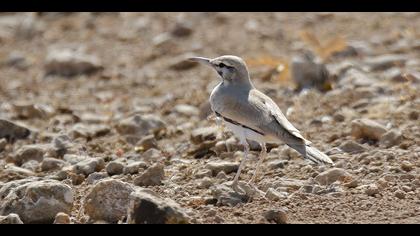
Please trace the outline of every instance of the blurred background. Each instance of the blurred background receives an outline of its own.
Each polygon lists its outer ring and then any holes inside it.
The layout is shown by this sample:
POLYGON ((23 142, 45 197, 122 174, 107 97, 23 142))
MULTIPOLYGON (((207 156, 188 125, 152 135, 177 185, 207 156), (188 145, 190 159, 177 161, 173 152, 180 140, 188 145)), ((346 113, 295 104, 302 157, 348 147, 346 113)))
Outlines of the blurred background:
MULTIPOLYGON (((305 136, 330 155, 339 166, 348 170, 361 186, 373 183, 386 174, 412 173, 419 180, 419 117, 420 106, 418 92, 420 76, 420 13, 191 13, 0 13, 0 120, 11 120, 15 126, 0 122, 0 144, 0 163, 3 167, 8 163, 33 172, 16 174, 2 171, 0 181, 4 182, 24 178, 33 174, 42 176, 57 173, 41 169, 42 157, 31 164, 19 159, 19 149, 28 145, 56 145, 58 135, 64 135, 70 146, 75 145, 62 153, 75 153, 104 158, 106 163, 122 158, 127 162, 129 153, 143 153, 152 148, 167 160, 167 175, 176 176, 192 195, 205 195, 185 175, 199 171, 209 160, 218 160, 229 144, 233 151, 237 150, 235 138, 226 144, 221 138, 197 129, 214 125, 211 119, 208 98, 212 89, 220 80, 214 71, 185 60, 191 56, 215 57, 227 54, 240 56, 247 62, 254 84, 276 102, 289 119, 305 136), (29 127, 30 136, 15 127, 29 127), (400 167, 404 160, 409 167, 400 167)), ((404 214, 418 207, 419 191, 414 183, 392 183, 384 193, 394 196, 397 190, 404 192, 403 210, 404 214), (406 185, 411 188, 406 191, 399 188, 406 185)), ((298 161, 296 165, 289 165, 279 172, 271 171, 266 178, 270 181, 282 175, 298 179, 306 179, 323 171, 298 161)), ((329 212, 320 213, 319 221, 308 219, 309 206, 296 206, 296 212, 290 219, 295 222, 346 221, 346 217, 329 212)), ((353 221, 369 222, 397 221, 392 217, 386 219, 354 214, 353 221)), ((286 158, 295 158, 281 147, 272 146, 272 160, 280 153, 286 158)), ((227 222, 248 221, 226 212, 219 216, 227 222)), ((186 207, 190 202, 184 195, 173 194, 174 198, 186 207)), ((213 216, 203 217, 203 222, 217 222, 213 216)), ((85 182, 75 177, 72 181, 75 186, 85 182)), ((358 202, 357 198, 343 198, 343 202, 358 202)), ((419 219, 417 211, 416 218, 399 218, 402 222, 419 219)), ((64 159, 60 153, 54 153, 53 158, 64 159)), ((290 187, 289 193, 297 190, 290 187)))

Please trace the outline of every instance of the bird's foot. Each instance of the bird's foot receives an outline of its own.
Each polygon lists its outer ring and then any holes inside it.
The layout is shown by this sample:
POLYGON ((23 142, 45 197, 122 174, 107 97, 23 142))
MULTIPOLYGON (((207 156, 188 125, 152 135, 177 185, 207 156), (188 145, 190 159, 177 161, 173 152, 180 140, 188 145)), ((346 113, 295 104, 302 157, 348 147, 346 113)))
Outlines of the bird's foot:
POLYGON ((239 187, 239 185, 238 181, 234 181, 231 186, 232 186, 232 189, 237 193, 243 195, 247 195, 246 191, 243 190, 243 189, 239 187))
POLYGON ((232 185, 232 189, 238 194, 247 196, 251 198, 258 196, 262 196, 262 198, 265 194, 265 193, 257 188, 255 184, 251 183, 239 182, 233 182, 232 185))

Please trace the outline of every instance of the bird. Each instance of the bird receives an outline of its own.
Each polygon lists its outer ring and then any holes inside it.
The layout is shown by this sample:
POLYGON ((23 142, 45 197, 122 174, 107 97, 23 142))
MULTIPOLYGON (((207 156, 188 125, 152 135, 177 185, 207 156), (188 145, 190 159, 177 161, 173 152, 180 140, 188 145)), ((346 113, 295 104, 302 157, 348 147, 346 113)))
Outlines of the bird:
POLYGON ((213 59, 202 57, 192 57, 188 60, 206 65, 214 69, 218 74, 221 80, 211 92, 209 100, 212 110, 217 118, 222 120, 228 129, 238 138, 240 143, 244 148, 244 154, 232 183, 232 187, 236 190, 238 189, 238 181, 242 170, 247 160, 250 148, 247 140, 252 140, 257 142, 261 145, 261 150, 255 171, 249 183, 254 183, 259 172, 260 166, 267 154, 266 144, 269 143, 279 144, 284 143, 297 151, 306 159, 318 164, 333 164, 333 162, 328 156, 312 145, 311 142, 303 137, 299 130, 294 127, 287 119, 275 102, 269 97, 257 89, 252 83, 247 66, 243 59, 237 56, 229 55, 224 55, 213 59))

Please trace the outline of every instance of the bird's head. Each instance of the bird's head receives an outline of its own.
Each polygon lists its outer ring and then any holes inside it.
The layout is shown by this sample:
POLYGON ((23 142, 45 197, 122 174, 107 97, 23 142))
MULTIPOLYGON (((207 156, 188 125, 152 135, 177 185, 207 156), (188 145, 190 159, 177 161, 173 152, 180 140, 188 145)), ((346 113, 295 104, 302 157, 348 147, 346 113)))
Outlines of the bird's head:
POLYGON ((247 85, 251 85, 248 70, 246 64, 243 59, 239 57, 230 55, 225 55, 212 59, 201 57, 195 57, 188 59, 190 60, 198 62, 209 66, 216 70, 216 71, 223 80, 229 84, 247 85))

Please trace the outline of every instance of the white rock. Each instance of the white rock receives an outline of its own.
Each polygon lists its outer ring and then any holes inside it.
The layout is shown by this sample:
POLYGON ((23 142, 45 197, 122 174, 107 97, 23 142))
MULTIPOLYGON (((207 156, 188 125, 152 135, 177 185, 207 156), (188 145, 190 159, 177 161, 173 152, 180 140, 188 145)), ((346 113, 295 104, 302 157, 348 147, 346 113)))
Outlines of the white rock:
POLYGON ((139 170, 142 169, 146 169, 148 166, 149 165, 145 162, 141 161, 137 161, 130 163, 125 166, 123 172, 125 174, 135 174, 139 173, 139 170))
POLYGON ((0 216, 0 225, 3 224, 23 224, 23 223, 20 218, 19 215, 15 214, 16 213, 12 213, 6 216, 0 216))
POLYGON ((339 149, 345 152, 350 153, 358 153, 363 152, 367 150, 367 148, 360 144, 354 141, 350 140, 343 143, 339 146, 339 149))
MULTIPOLYGON (((12 213, 17 213, 21 218, 24 223, 52 223, 54 220, 57 213, 62 212, 70 214, 73 204, 73 198, 74 194, 72 189, 67 185, 55 180, 39 180, 41 181, 28 182, 11 189, 9 185, 8 193, 0 203, 0 215, 12 213)), ((2 194, 5 185, 0 191, 2 194)))
POLYGON ((348 172, 343 169, 337 168, 332 168, 321 173, 317 176, 315 177, 315 181, 322 185, 329 185, 335 182, 336 181, 342 181, 346 178, 351 178, 351 176, 348 172))
POLYGON ((55 49, 49 51, 45 61, 45 71, 47 75, 54 74, 65 76, 73 76, 83 74, 88 74, 93 73, 99 70, 104 69, 98 57, 92 55, 88 55, 82 52, 69 49, 55 49))
POLYGON ((184 115, 188 117, 194 116, 198 116, 200 112, 199 109, 194 106, 189 105, 185 104, 179 104, 174 107, 174 111, 180 114, 184 115))
POLYGON ((265 197, 270 200, 275 201, 276 201, 287 198, 288 195, 287 192, 281 192, 274 190, 276 189, 270 188, 269 188, 266 193, 265 197))
POLYGON ((73 166, 73 171, 77 174, 83 174, 86 176, 94 172, 99 171, 103 169, 105 165, 104 160, 101 158, 89 158, 87 159, 82 161, 78 163, 73 166))
POLYGON ((39 162, 43 161, 43 157, 46 152, 48 147, 47 145, 33 144, 31 145, 27 145, 23 146, 19 149, 18 149, 13 157, 13 160, 16 164, 21 165, 25 162, 29 161, 30 160, 35 160, 39 162))
POLYGON ((120 220, 127 215, 127 209, 129 205, 129 197, 130 193, 134 191, 134 186, 124 182, 117 180, 109 179, 111 180, 103 180, 99 182, 92 187, 89 191, 84 200, 84 210, 87 215, 93 220, 103 220, 111 223, 115 223, 120 220))
POLYGON ((142 137, 148 134, 159 131, 165 129, 166 125, 164 121, 161 120, 158 116, 149 114, 147 115, 135 115, 131 117, 121 120, 116 126, 118 133, 122 135, 128 135, 137 137, 138 140, 136 142, 142 137))
POLYGON ((56 170, 60 169, 66 165, 68 164, 64 161, 59 159, 51 158, 44 158, 42 162, 40 163, 40 167, 42 171, 47 171, 56 170))
POLYGON ((366 119, 357 119, 352 121, 351 126, 351 133, 353 137, 358 138, 365 138, 375 140, 380 140, 381 136, 387 132, 386 128, 382 125, 372 120, 366 119))
POLYGON ((239 164, 235 162, 222 161, 219 161, 215 162, 210 162, 205 165, 205 168, 211 170, 213 175, 214 176, 215 176, 220 172, 222 171, 227 174, 237 171, 239 167, 239 164))
POLYGON ((383 134, 380 139, 380 145, 386 148, 387 148, 400 144, 402 140, 402 135, 401 131, 393 129, 383 134))

